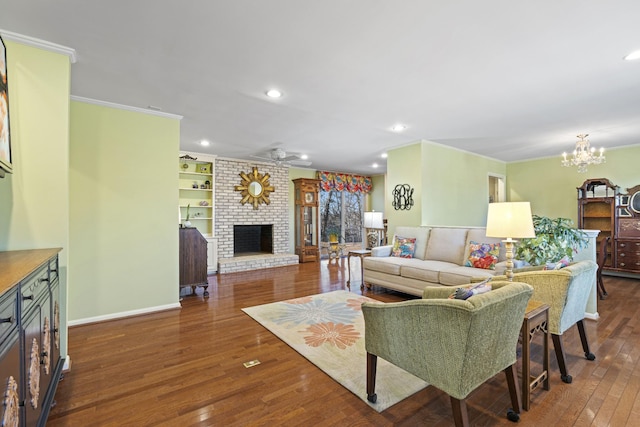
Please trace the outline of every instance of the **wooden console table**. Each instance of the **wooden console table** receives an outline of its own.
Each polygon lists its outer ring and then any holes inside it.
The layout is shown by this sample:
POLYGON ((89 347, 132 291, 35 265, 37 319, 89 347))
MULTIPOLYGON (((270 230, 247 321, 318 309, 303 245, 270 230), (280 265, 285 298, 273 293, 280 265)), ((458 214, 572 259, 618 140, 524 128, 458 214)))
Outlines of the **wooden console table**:
POLYGON ((204 292, 203 296, 208 296, 208 279, 207 274, 208 270, 207 263, 207 241, 197 228, 179 228, 179 287, 192 287, 192 295, 196 295, 195 288, 199 286, 204 287, 204 292))

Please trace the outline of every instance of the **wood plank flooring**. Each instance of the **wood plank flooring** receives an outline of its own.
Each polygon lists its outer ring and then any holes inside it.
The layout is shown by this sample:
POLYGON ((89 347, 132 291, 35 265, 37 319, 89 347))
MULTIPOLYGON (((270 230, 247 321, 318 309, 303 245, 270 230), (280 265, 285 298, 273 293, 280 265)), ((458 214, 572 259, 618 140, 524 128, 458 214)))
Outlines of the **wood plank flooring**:
MULTIPOLYGON (((186 297, 181 304, 183 309, 70 328, 68 349, 74 364, 59 386, 47 426, 310 426, 451 426, 453 417, 448 396, 430 386, 379 414, 241 311, 245 307, 345 288, 347 277, 347 261, 342 259, 338 264, 313 263, 210 277, 209 298, 198 296, 186 297), (262 364, 246 369, 242 362, 258 358, 262 364)), ((572 385, 561 382, 553 349, 551 356, 551 390, 534 390, 530 411, 524 411, 518 426, 635 426, 640 424, 640 315, 640 280, 605 276, 609 299, 598 301, 599 321, 585 321, 591 348, 598 358, 591 362, 584 359, 576 326, 563 336, 572 385)), ((505 376, 500 374, 472 393, 468 400, 470 421, 473 426, 512 426, 505 416, 509 403, 505 376)), ((410 296, 375 288, 364 294, 385 302, 406 300, 410 296)), ((359 294, 359 261, 351 263, 354 276, 352 291, 359 294)), ((540 346, 533 342, 533 359, 541 360, 540 346)))

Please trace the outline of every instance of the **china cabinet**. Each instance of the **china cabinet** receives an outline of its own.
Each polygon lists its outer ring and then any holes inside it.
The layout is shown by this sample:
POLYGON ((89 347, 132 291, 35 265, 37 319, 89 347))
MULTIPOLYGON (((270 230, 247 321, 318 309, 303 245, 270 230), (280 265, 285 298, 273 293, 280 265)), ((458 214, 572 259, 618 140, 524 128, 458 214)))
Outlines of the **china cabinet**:
POLYGON ((294 185, 295 203, 295 252, 299 257, 300 262, 320 261, 319 238, 318 197, 320 180, 316 179, 299 178, 293 180, 294 185))

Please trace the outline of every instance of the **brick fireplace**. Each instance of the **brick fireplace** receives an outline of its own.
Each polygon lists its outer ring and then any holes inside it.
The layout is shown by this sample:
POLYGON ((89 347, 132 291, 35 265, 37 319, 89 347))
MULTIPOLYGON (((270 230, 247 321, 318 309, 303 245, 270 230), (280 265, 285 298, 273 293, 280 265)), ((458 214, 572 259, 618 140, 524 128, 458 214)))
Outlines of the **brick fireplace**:
MULTIPOLYGON (((298 256, 289 251, 289 188, 290 184, 288 168, 265 163, 265 164, 229 159, 217 158, 215 170, 215 234, 218 239, 218 272, 222 274, 232 272, 252 270, 294 264, 298 264, 298 256), (256 211, 249 202, 242 206, 240 192, 234 190, 235 186, 241 183, 240 172, 249 173, 256 165, 260 174, 268 173, 270 182, 276 189, 269 195, 270 205, 260 204, 256 211), (271 250, 247 250, 242 254, 234 254, 236 245, 234 229, 239 226, 260 226, 260 234, 264 225, 269 226, 271 231, 271 250)), ((255 235, 257 227, 248 227, 249 233, 255 235)))

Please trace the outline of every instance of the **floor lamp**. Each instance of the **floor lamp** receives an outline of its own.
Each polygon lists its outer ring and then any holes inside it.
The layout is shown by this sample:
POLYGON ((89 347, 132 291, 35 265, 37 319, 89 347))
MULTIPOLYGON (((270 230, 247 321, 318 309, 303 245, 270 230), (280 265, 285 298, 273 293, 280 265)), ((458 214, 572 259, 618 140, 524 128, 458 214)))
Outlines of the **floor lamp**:
POLYGON ((506 267, 505 274, 510 282, 513 280, 513 273, 514 243, 518 242, 512 238, 531 238, 535 237, 530 204, 529 202, 502 202, 500 203, 490 203, 488 209, 486 233, 487 237, 496 237, 507 238, 503 241, 506 251, 506 267))

